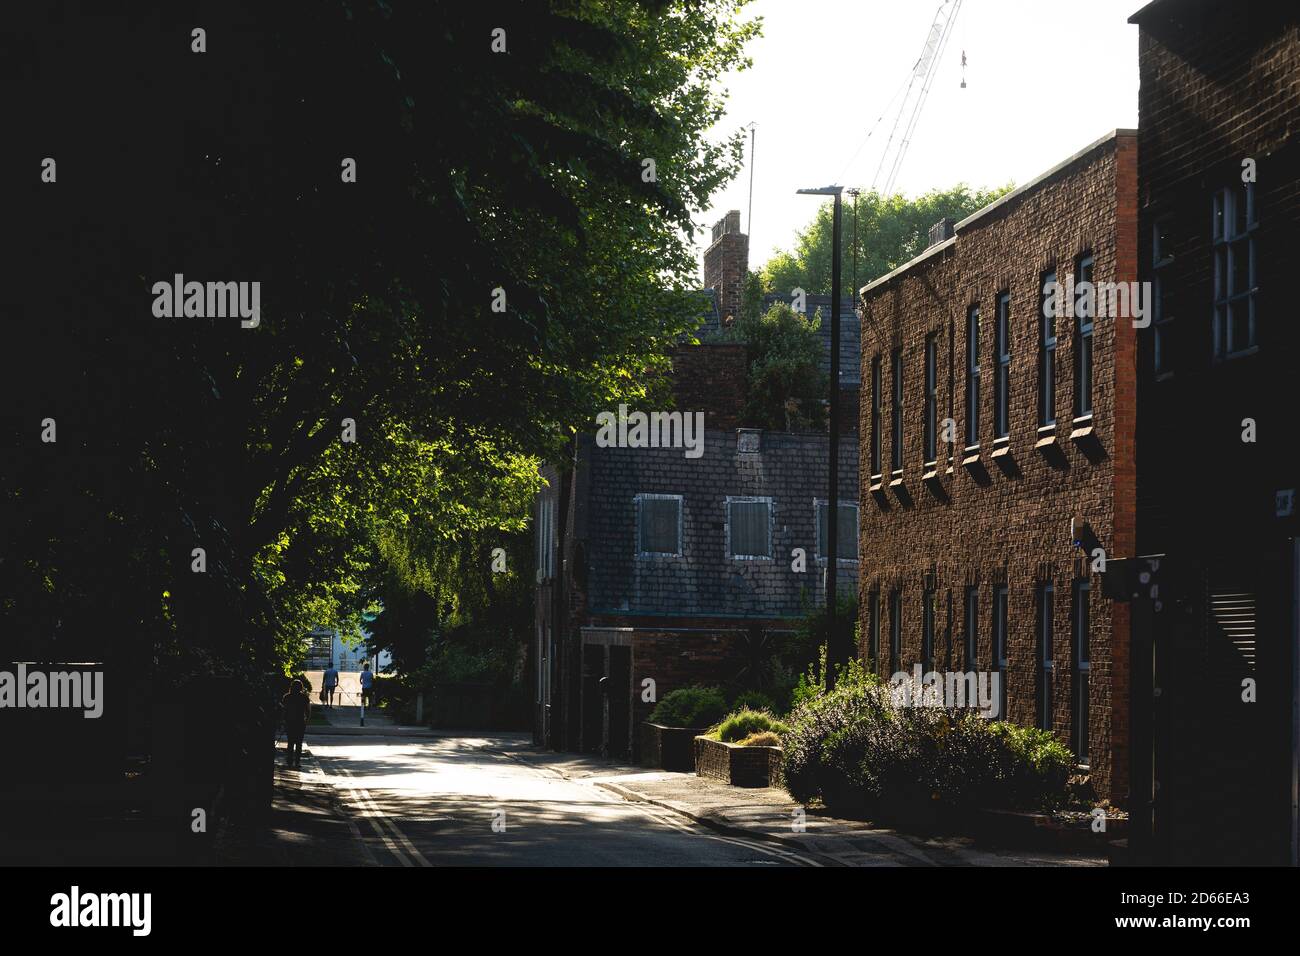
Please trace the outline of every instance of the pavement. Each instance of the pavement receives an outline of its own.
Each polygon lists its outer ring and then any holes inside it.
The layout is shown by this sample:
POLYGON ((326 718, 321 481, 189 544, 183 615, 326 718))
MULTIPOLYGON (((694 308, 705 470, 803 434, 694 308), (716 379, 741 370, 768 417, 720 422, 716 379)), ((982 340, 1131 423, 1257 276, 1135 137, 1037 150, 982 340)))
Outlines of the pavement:
POLYGON ((688 774, 644 770, 591 756, 551 752, 533 747, 529 735, 494 732, 446 732, 368 723, 365 732, 347 722, 352 715, 338 707, 337 726, 311 728, 302 771, 277 770, 275 821, 268 836, 253 844, 251 854, 263 862, 301 865, 470 866, 1105 866, 1105 856, 984 846, 964 837, 916 835, 833 817, 800 807, 781 788, 741 789, 688 774))
POLYGON ((303 770, 290 770, 284 766, 286 751, 282 742, 277 749, 273 803, 269 821, 259 826, 226 825, 214 838, 214 858, 220 866, 378 866, 377 862, 362 838, 358 827, 345 811, 340 794, 320 770, 315 761, 304 751, 303 770))

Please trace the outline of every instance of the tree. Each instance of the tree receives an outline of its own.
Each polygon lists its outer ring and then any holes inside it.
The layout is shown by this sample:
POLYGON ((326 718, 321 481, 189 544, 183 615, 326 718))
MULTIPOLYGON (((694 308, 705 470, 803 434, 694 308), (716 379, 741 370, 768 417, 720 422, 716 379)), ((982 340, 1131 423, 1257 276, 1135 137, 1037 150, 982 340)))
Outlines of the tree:
POLYGON ((728 0, 313 3, 244 1, 207 14, 207 53, 190 52, 190 14, 170 7, 147 16, 24 10, 11 31, 15 141, 59 143, 59 183, 17 195, 10 229, 27 240, 9 265, 23 278, 7 306, 19 368, 6 379, 0 502, 7 543, 0 571, 0 623, 19 653, 93 653, 194 668, 282 666, 309 622, 356 618, 394 576, 446 588, 456 565, 447 556, 475 535, 521 528, 537 466, 604 408, 642 396, 693 314, 689 220, 740 167, 740 131, 715 146, 699 146, 722 112, 717 77, 744 64, 743 45, 756 31, 728 0), (260 282, 260 325, 242 329, 237 317, 156 315, 152 285, 180 273, 189 281, 260 282), (39 443, 43 419, 58 419, 58 443, 39 443), (206 571, 192 571, 193 548, 205 549, 206 571))
POLYGON ((777 301, 764 314, 755 310, 751 296, 747 296, 731 333, 735 340, 745 342, 749 370, 747 396, 742 418, 747 426, 779 430, 820 430, 825 426, 828 377, 819 367, 824 346, 819 332, 821 321, 820 310, 810 319, 794 312, 788 303, 777 301))
MULTIPOLYGON (((842 281, 841 296, 857 297, 853 285, 855 270, 859 287, 893 270, 921 252, 927 244, 929 227, 944 217, 961 220, 1008 192, 1013 186, 974 190, 962 183, 948 190, 933 190, 913 200, 897 194, 884 197, 873 191, 857 196, 857 247, 853 241, 853 202, 846 202, 842 217, 842 281)), ((822 204, 809 226, 798 234, 793 251, 779 252, 760 269, 764 291, 787 293, 796 286, 810 293, 826 294, 830 291, 832 267, 832 203, 822 204)))

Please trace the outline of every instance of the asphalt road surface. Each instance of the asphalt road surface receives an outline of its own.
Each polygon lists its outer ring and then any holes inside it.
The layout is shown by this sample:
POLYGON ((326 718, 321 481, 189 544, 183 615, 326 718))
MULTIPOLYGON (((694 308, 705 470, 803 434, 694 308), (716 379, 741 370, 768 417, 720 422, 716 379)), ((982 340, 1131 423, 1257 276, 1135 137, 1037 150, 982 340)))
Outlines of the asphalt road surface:
POLYGON ((628 802, 596 785, 596 778, 572 779, 507 755, 491 738, 459 737, 415 738, 312 735, 307 742, 312 757, 304 762, 304 772, 323 772, 342 794, 344 807, 376 862, 388 866, 785 866, 814 864, 813 860, 787 850, 715 832, 660 807, 628 802))

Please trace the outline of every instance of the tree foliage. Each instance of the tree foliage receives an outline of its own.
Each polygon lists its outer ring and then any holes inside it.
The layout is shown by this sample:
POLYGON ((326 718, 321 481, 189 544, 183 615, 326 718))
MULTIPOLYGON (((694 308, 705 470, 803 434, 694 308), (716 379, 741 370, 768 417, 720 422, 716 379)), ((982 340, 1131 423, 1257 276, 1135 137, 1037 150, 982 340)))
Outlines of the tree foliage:
POLYGON ((788 303, 776 300, 764 314, 743 307, 731 333, 746 345, 749 374, 743 420, 747 426, 779 430, 819 430, 825 426, 828 377, 819 367, 824 345, 819 331, 821 322, 820 309, 810 319, 794 312, 788 303))
MULTIPOLYGON (((743 45, 755 32, 729 0, 308 3, 243 0, 206 17, 207 53, 192 54, 186 9, 107 15, 92 4, 18 14, 1 48, 12 85, 14 141, 50 143, 60 162, 58 183, 18 192, 10 230, 25 240, 9 265, 22 279, 5 307, 19 366, 5 381, 0 498, 6 549, 0 567, 0 620, 13 654, 114 656, 187 668, 282 667, 310 623, 354 619, 382 593, 423 593, 444 613, 490 539, 522 530, 540 458, 552 455, 600 409, 642 396, 694 313, 689 222, 740 166, 740 133, 702 147, 722 108, 717 78, 744 63, 743 45), (236 318, 154 316, 152 284, 181 273, 188 280, 261 282, 261 326, 245 330, 236 318), (57 420, 58 442, 40 443, 43 419, 57 420), (193 548, 206 550, 206 572, 191 571, 193 548), (356 160, 356 183, 341 179, 343 159, 356 160), (341 440, 342 420, 355 421, 356 443, 341 440), (498 27, 509 52, 491 50, 498 27)), ((34 182, 26 165, 7 181, 34 182)))
MULTIPOLYGON (((946 190, 933 190, 911 200, 900 194, 883 196, 873 191, 844 199, 841 220, 841 296, 855 297, 854 274, 859 287, 893 270, 921 252, 927 244, 929 227, 947 216, 959 221, 998 198, 1012 188, 974 189, 962 184, 946 190), (853 209, 857 209, 857 245, 853 240, 853 209)), ((776 253, 760 270, 764 291, 787 293, 796 286, 809 293, 826 294, 830 292, 832 269, 833 204, 822 204, 809 226, 798 234, 793 250, 776 253)))

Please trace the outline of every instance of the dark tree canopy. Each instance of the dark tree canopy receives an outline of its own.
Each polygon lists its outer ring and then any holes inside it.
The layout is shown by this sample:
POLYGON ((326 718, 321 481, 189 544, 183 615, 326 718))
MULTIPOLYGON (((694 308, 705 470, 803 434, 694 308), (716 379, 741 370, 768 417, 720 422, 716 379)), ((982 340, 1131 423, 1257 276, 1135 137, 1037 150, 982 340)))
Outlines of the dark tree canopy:
POLYGON ((552 454, 600 409, 642 395, 694 314, 689 222, 739 167, 740 135, 706 146, 702 133, 722 116, 716 79, 740 65, 753 26, 739 22, 736 2, 321 2, 244 0, 196 15, 186 6, 59 4, 14 15, 0 43, 10 120, 4 175, 14 187, 4 311, 12 369, 5 377, 0 512, 0 621, 11 656, 97 655, 275 667, 310 623, 354 617, 392 581, 436 595, 470 541, 523 528, 539 457, 552 454), (238 318, 155 317, 151 287, 178 274, 195 281, 260 282, 261 325, 242 329, 238 318), (40 182, 42 157, 57 160, 56 182, 40 182), (41 442, 42 420, 56 421, 57 442, 41 442), (206 53, 192 52, 194 26, 205 29, 206 53), (206 573, 192 571, 194 547, 206 550, 206 573), (356 183, 342 181, 344 159, 356 160, 356 183), (355 421, 356 442, 341 440, 343 419, 355 421), (498 28, 507 52, 492 51, 498 28))

